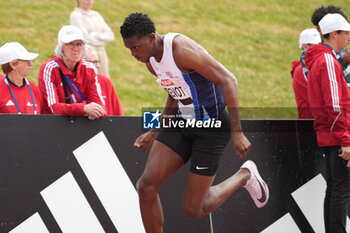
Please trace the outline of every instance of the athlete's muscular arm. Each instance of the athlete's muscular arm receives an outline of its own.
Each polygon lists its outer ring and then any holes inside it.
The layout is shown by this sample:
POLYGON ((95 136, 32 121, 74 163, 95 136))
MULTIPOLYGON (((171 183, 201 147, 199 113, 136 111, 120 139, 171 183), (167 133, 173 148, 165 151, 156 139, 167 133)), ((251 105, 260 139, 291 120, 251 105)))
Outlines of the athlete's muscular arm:
MULTIPOLYGON (((134 143, 134 147, 137 148, 141 148, 143 152, 144 151, 148 149, 152 144, 156 138, 159 132, 159 129, 151 129, 137 138, 134 143)), ((161 122, 163 122, 162 120, 164 115, 175 115, 177 112, 177 100, 173 99, 169 94, 164 109, 162 112, 161 118, 161 122)), ((155 73, 149 63, 145 63, 150 72, 155 75, 155 73)))
POLYGON ((230 117, 231 129, 235 147, 236 153, 242 158, 246 156, 251 146, 251 144, 242 132, 239 113, 239 107, 238 92, 236 83, 236 79, 231 72, 230 72, 211 56, 199 45, 189 38, 182 36, 178 36, 174 38, 173 45, 173 54, 174 60, 177 66, 182 72, 187 73, 193 71, 197 72, 210 81, 221 85, 221 86, 230 117))

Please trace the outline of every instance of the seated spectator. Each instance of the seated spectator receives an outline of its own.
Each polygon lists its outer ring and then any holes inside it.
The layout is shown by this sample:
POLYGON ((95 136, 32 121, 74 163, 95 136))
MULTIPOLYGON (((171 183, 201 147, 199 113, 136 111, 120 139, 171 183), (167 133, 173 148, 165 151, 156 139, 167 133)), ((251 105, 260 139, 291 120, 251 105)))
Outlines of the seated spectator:
MULTIPOLYGON (((99 74, 97 74, 98 80, 99 85, 100 83, 101 90, 101 94, 103 98, 104 102, 103 103, 105 107, 106 111, 106 115, 117 115, 122 116, 124 115, 122 107, 119 98, 112 82, 109 78, 103 75, 99 74)), ((96 51, 91 48, 90 49, 90 45, 87 50, 87 55, 86 53, 85 59, 93 64, 94 64, 97 69, 100 67, 100 62, 98 59, 96 51)))
POLYGON ((42 114, 43 101, 41 93, 38 87, 32 82, 24 78, 28 76, 33 65, 31 61, 40 54, 28 52, 22 45, 17 42, 11 42, 4 45, 0 48, 0 63, 2 66, 2 70, 7 76, 0 78, 0 113, 23 114, 42 114))
POLYGON ((102 103, 102 96, 99 95, 100 92, 94 65, 82 59, 85 49, 86 42, 80 29, 72 25, 68 25, 62 27, 58 34, 58 43, 55 50, 56 55, 53 55, 51 59, 46 60, 42 65, 39 72, 39 87, 43 95, 43 97, 49 112, 53 114, 61 114, 69 116, 86 116, 91 120, 105 116, 106 113, 102 103))
POLYGON ((78 27, 82 30, 84 37, 90 46, 97 52, 98 60, 100 60, 100 67, 97 72, 103 75, 109 77, 109 64, 107 53, 105 47, 106 43, 114 41, 115 37, 113 32, 107 24, 103 18, 97 11, 91 10, 93 6, 94 2, 93 0, 77 0, 77 6, 74 11, 70 15, 70 24, 78 27))
MULTIPOLYGON (((298 111, 298 119, 313 119, 313 117, 310 110, 308 101, 307 80, 306 76, 304 76, 302 65, 300 60, 292 61, 292 66, 291 75, 293 79, 293 88, 297 105, 298 111)), ((299 39, 299 48, 305 51, 314 44, 318 44, 321 43, 321 38, 319 32, 315 29, 306 29, 301 32, 299 39)))

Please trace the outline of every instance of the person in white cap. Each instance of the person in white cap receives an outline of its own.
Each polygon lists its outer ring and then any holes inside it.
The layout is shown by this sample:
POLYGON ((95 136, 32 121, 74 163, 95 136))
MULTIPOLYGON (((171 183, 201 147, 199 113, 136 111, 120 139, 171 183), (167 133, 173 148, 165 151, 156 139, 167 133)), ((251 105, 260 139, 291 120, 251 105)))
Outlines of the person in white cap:
POLYGON ((86 42, 80 29, 72 25, 68 25, 62 27, 58 34, 58 43, 55 50, 56 55, 53 55, 51 59, 46 60, 42 65, 39 72, 39 87, 42 93, 49 112, 53 114, 60 114, 70 116, 86 116, 91 120, 104 117, 106 113, 102 103, 103 101, 96 76, 95 67, 90 63, 81 58, 85 52, 85 46, 86 42))
MULTIPOLYGON (((312 15, 311 21, 316 28, 320 33, 321 37, 321 42, 323 45, 323 35, 321 35, 321 32, 318 24, 325 15, 332 13, 336 13, 341 15, 348 21, 347 17, 341 9, 342 8, 332 5, 330 5, 326 7, 322 6, 318 8, 315 9, 312 15)), ((340 62, 343 68, 343 72, 347 83, 348 83, 348 87, 350 88, 350 52, 346 47, 344 50, 340 50, 338 54, 337 60, 340 62)), ((300 58, 303 73, 307 81, 307 76, 308 70, 305 66, 305 63, 303 58, 306 54, 306 50, 304 50, 301 55, 300 58)))
MULTIPOLYGON (((307 95, 307 81, 304 76, 302 68, 300 59, 292 62, 292 66, 291 75, 293 79, 293 88, 297 105, 298 111, 298 119, 312 119, 313 117, 310 110, 307 95)), ((321 38, 319 33, 316 29, 312 28, 313 29, 306 29, 301 32, 299 38, 299 48, 304 51, 313 45, 321 43, 321 38)))
POLYGON ((350 146, 350 93, 345 80, 341 64, 337 61, 338 52, 346 47, 350 40, 350 25, 344 17, 337 13, 324 16, 319 23, 320 30, 324 38, 324 45, 314 45, 307 50, 307 54, 304 58, 306 67, 309 69, 308 76, 308 97, 311 110, 314 117, 314 128, 316 132, 318 144, 323 150, 326 159, 327 187, 324 204, 324 214, 325 228, 327 233, 346 233, 347 206, 350 199, 350 146))
POLYGON ((38 87, 32 82, 26 79, 26 76, 28 76, 33 65, 31 61, 39 56, 38 55, 40 54, 28 52, 19 42, 10 42, 3 45, 0 49, 0 62, 3 71, 6 75, 5 77, 0 79, 0 113, 23 114, 41 114, 43 107, 43 101, 41 93, 38 87))

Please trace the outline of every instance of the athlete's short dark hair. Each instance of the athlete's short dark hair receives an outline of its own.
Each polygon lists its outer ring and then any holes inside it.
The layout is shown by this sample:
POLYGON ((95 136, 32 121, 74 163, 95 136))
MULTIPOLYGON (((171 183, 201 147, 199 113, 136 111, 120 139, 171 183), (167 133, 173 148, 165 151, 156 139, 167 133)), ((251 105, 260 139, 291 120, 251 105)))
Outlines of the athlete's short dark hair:
POLYGON ((128 38, 134 36, 142 36, 153 33, 156 31, 154 23, 148 16, 147 14, 139 13, 135 12, 137 13, 132 13, 127 17, 125 18, 124 22, 120 27, 120 32, 123 38, 128 38))
POLYGON ((348 21, 348 20, 346 16, 343 11, 342 11, 340 7, 337 7, 333 5, 330 5, 326 7, 322 6, 319 8, 315 9, 313 14, 311 20, 314 25, 314 26, 318 26, 319 23, 322 18, 326 15, 330 13, 337 13, 341 15, 348 21))

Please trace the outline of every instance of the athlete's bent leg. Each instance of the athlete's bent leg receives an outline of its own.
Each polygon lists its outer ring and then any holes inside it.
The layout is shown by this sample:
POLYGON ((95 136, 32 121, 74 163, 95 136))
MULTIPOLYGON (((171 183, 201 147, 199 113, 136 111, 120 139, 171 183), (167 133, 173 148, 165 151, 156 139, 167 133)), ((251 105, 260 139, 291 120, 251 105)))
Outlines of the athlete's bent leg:
POLYGON ((185 213, 191 218, 199 218, 204 216, 208 214, 217 208, 224 203, 229 196, 239 188, 245 185, 250 178, 250 174, 249 170, 243 168, 238 171, 233 175, 224 181, 214 186, 211 186, 215 176, 210 176, 198 175, 191 172, 189 175, 186 186, 184 198, 183 203, 183 208, 185 213))
POLYGON ((154 142, 150 152, 148 158, 144 171, 137 183, 137 188, 139 196, 140 208, 144 226, 147 233, 163 233, 163 224, 164 220, 163 216, 163 212, 158 192, 166 179, 184 165, 183 159, 178 154, 162 143, 156 140, 154 142))

